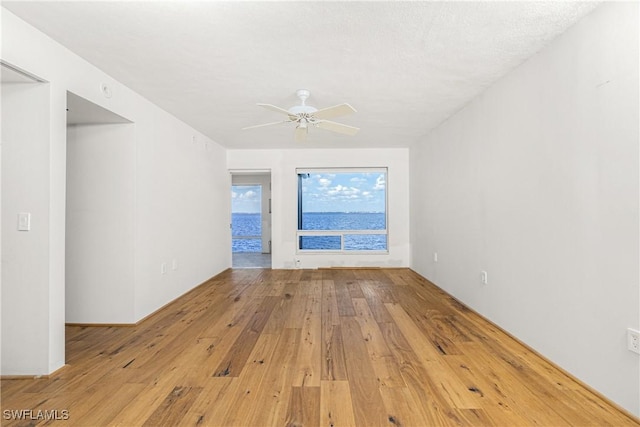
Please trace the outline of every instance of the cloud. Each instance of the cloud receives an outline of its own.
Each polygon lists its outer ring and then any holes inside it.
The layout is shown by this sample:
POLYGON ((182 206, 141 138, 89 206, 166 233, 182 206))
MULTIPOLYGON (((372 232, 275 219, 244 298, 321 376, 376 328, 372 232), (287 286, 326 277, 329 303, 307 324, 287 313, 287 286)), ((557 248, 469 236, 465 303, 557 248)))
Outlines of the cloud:
POLYGON ((252 190, 250 190, 244 193, 244 198, 251 199, 252 199, 256 198, 257 194, 257 193, 252 190))
POLYGON ((302 180, 303 198, 303 210, 311 212, 326 212, 330 211, 341 212, 363 212, 384 211, 386 179, 386 174, 380 172, 376 173, 362 172, 332 174, 320 173, 311 175, 312 179, 302 180))
POLYGON ((340 184, 332 188, 327 191, 327 194, 331 196, 340 196, 344 197, 355 198, 353 196, 357 197, 360 192, 359 188, 343 186, 340 184))
POLYGON ((261 206, 261 188, 258 186, 233 186, 231 194, 232 198, 232 212, 237 213, 255 213, 260 212, 261 206))
POLYGON ((318 180, 318 184, 323 188, 327 188, 331 183, 332 181, 326 178, 319 178, 318 180))

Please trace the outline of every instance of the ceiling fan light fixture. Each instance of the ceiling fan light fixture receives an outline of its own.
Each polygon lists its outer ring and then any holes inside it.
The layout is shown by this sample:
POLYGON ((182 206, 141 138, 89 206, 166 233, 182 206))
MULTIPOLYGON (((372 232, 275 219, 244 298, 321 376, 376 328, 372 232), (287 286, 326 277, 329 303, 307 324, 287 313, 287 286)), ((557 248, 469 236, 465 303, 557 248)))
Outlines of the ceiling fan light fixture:
POLYGON ((281 123, 296 123, 294 135, 296 141, 304 141, 308 131, 309 125, 336 133, 348 135, 354 135, 358 132, 358 128, 327 120, 330 118, 352 114, 357 111, 350 105, 345 103, 318 110, 314 107, 306 105, 306 99, 310 96, 310 92, 305 89, 299 89, 296 93, 301 102, 300 105, 292 107, 288 110, 271 104, 257 104, 257 105, 269 110, 288 116, 287 120, 259 125, 246 127, 242 129, 250 129, 274 125, 281 123))

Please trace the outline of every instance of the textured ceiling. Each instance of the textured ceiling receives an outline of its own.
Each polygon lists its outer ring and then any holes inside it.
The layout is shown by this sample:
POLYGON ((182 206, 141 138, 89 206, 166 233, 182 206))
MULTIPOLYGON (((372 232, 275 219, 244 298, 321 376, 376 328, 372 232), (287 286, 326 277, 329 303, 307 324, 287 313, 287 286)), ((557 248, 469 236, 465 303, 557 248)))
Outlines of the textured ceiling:
POLYGON ((3 6, 137 92, 228 148, 353 147, 382 147, 409 146, 461 108, 506 73, 530 57, 596 6, 597 2, 331 2, 313 1, 281 2, 208 1, 140 2, 18 2, 2 1, 3 6), (295 143, 292 123, 243 131, 242 127, 281 120, 279 114, 259 108, 255 103, 268 103, 288 108, 298 103, 294 92, 302 87, 312 92, 307 104, 322 108, 345 102, 354 106, 358 113, 336 120, 362 129, 356 136, 337 135, 321 129, 311 129, 306 143, 295 143))

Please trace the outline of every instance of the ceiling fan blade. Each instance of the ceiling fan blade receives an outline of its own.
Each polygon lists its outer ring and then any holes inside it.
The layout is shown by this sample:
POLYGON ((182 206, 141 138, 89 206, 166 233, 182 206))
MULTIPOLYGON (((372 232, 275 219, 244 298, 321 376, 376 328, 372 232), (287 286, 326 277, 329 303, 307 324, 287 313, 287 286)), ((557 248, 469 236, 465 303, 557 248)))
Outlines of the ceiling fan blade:
POLYGON ((292 115, 287 111, 287 110, 277 106, 269 104, 264 104, 258 103, 257 105, 270 110, 290 116, 292 115))
POLYGON ((279 124, 292 122, 289 120, 285 120, 283 121, 273 122, 269 123, 251 126, 245 127, 241 129, 244 130, 245 130, 257 128, 274 125, 279 124))
POLYGON ((306 127, 299 126, 297 127, 296 127, 294 136, 296 141, 299 142, 305 141, 307 134, 308 128, 306 127))
POLYGON ((359 130, 359 128, 331 121, 323 120, 316 122, 316 126, 323 129, 343 134, 350 135, 355 135, 359 130))
POLYGON ((313 113, 313 116, 318 119, 327 119, 335 117, 342 116, 350 114, 357 112, 352 106, 346 103, 322 109, 319 110, 313 113))

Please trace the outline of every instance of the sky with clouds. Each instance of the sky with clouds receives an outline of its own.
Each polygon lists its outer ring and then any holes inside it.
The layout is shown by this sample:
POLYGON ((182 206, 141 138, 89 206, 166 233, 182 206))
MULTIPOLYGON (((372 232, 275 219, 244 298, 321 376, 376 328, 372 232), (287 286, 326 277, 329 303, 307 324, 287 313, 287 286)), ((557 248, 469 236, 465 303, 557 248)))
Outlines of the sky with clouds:
MULTIPOLYGON (((366 173, 311 173, 309 177, 302 180, 303 200, 303 212, 384 212, 386 204, 385 196, 386 190, 386 174, 379 172, 368 172, 366 173)), ((241 213, 259 213, 261 209, 261 187, 253 185, 237 185, 232 187, 232 212, 241 213)))
POLYGON ((257 185, 236 185, 232 187, 232 212, 237 213, 257 213, 261 212, 261 186, 257 185))
POLYGON ((313 173, 302 180, 303 200, 303 212, 385 212, 386 174, 378 172, 369 172, 367 173, 313 173))

